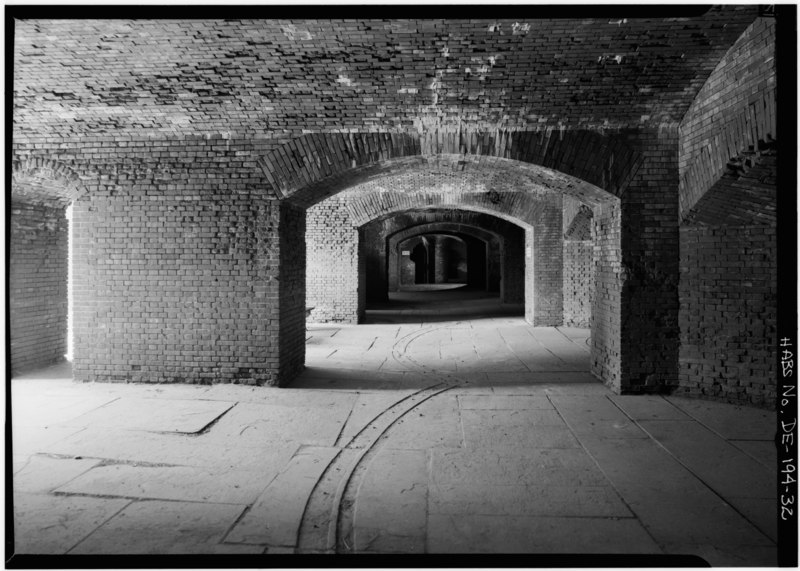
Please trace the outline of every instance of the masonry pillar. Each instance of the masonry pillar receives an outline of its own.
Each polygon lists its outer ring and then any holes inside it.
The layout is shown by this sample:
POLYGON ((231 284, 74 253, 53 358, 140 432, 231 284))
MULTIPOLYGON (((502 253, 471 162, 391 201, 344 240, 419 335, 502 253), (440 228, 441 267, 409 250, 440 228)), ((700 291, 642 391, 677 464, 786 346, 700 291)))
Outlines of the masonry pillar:
POLYGON ((641 131, 637 138, 645 160, 622 196, 621 209, 622 296, 621 303, 621 373, 619 390, 623 393, 660 392, 668 391, 678 383, 679 319, 678 285, 679 281, 679 211, 678 124, 664 124, 647 131, 641 131))
MULTIPOLYGON (((279 261, 278 301, 280 307, 279 318, 279 353, 278 384, 283 386, 302 372, 305 364, 306 318, 306 255, 304 238, 306 229, 306 211, 284 201, 280 206, 279 237, 280 256, 279 261)), ((268 291, 266 284, 263 290, 268 291)))
POLYGON ((450 253, 449 248, 451 240, 441 235, 434 236, 433 246, 434 254, 434 278, 432 281, 437 284, 447 283, 448 279, 448 271, 450 260, 450 253))
POLYGON ((357 323, 364 310, 365 293, 364 272, 359 273, 359 263, 365 264, 363 249, 359 252, 359 230, 353 224, 345 204, 342 200, 329 199, 307 209, 305 243, 307 255, 307 293, 306 304, 310 311, 309 321, 319 322, 357 323))
POLYGON ((384 224, 368 224, 359 228, 359 255, 363 262, 365 270, 363 278, 365 285, 365 293, 367 301, 383 302, 388 301, 388 294, 386 248, 385 239, 383 235, 384 224))
POLYGON ((74 377, 81 381, 110 381, 275 384, 284 383, 297 369, 302 357, 302 239, 302 217, 263 192, 265 184, 259 173, 240 166, 235 172, 239 179, 221 192, 219 179, 235 180, 223 171, 218 179, 207 175, 222 168, 213 149, 202 149, 202 145, 227 146, 213 139, 197 141, 201 153, 190 155, 183 140, 160 145, 174 149, 174 170, 162 158, 159 165, 132 160, 124 165, 102 165, 100 182, 74 204, 74 377))
MULTIPOLYGON (((532 228, 528 236, 528 231, 516 226, 509 236, 505 238, 502 251, 500 292, 502 302, 512 304, 525 304, 529 294, 531 301, 533 298, 532 265, 530 273, 528 268, 533 259, 533 239, 532 228)), ((533 319, 533 313, 528 316, 526 311, 526 318, 530 323, 533 319)), ((528 304, 532 310, 532 304, 528 304)))

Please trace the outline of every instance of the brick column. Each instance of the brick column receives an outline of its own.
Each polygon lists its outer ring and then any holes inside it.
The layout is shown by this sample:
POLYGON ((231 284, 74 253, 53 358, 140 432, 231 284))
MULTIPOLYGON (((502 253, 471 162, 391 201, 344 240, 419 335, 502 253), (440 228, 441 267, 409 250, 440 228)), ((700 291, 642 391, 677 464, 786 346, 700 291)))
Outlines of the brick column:
POLYGON ((437 284, 446 283, 448 280, 448 268, 450 261, 450 253, 449 248, 450 244, 450 240, 440 235, 434 237, 433 247, 434 267, 433 278, 432 282, 437 284))
POLYGON ((666 124, 638 134, 637 139, 645 160, 622 196, 621 211, 622 292, 621 305, 621 373, 619 390, 623 393, 658 392, 666 391, 677 384, 679 337, 678 319, 679 245, 678 192, 679 185, 677 124, 666 124))
POLYGON ((308 209, 306 215, 306 228, 305 243, 307 254, 307 290, 306 305, 312 309, 309 320, 317 322, 357 323, 359 319, 359 311, 363 312, 363 307, 364 285, 359 283, 359 257, 359 232, 350 219, 350 215, 343 200, 330 199, 322 202, 308 209))

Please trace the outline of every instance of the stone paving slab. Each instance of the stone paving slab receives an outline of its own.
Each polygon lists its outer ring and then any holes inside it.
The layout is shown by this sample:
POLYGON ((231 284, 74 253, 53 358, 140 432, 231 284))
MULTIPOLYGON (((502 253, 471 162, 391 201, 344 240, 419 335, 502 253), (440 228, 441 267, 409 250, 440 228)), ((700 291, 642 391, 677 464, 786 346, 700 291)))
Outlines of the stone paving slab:
POLYGON ((748 407, 736 406, 719 402, 679 397, 665 397, 668 401, 698 421, 727 439, 760 440, 770 440, 774 438, 777 427, 776 412, 748 407))
POLYGON ((752 498, 725 498, 729 503, 756 527, 763 533, 773 541, 777 543, 778 539, 778 519, 777 515, 779 508, 779 503, 774 499, 752 498))
POLYGON ((231 402, 263 404, 288 407, 317 408, 335 408, 341 406, 350 407, 357 395, 344 391, 323 391, 309 390, 297 387, 244 387, 240 385, 221 384, 211 386, 203 399, 227 401, 231 402))
POLYGON ((521 411, 498 411, 464 410, 461 417, 466 446, 470 448, 514 449, 527 450, 535 448, 577 448, 579 443, 555 411, 545 410, 521 411))
POLYGON ((229 546, 220 546, 223 535, 245 508, 235 505, 158 501, 139 501, 132 503, 74 548, 70 554, 176 554, 227 553, 260 553, 264 548, 253 548, 243 549, 241 545, 233 552, 229 546))
POLYGON ((129 504, 129 500, 117 499, 73 497, 19 493, 14 495, 14 544, 16 553, 34 554, 64 554, 103 523, 129 504))
POLYGON ((615 395, 608 397, 631 418, 635 420, 692 420, 689 416, 671 403, 662 396, 640 395, 615 395))
POLYGON ((307 447, 299 451, 288 464, 263 491, 255 501, 252 506, 230 531, 225 539, 225 543, 293 547, 297 545, 298 532, 307 501, 315 485, 330 462, 340 452, 337 448, 307 447))
POLYGON ((14 454, 12 457, 12 474, 17 474, 21 470, 29 463, 31 456, 27 455, 18 455, 14 454))
POLYGON ((486 384, 491 385, 509 385, 513 386, 520 385, 531 385, 556 384, 560 386, 565 386, 571 384, 577 384, 581 386, 594 385, 603 387, 602 383, 586 371, 541 371, 529 372, 518 374, 511 374, 494 371, 487 372, 486 384))
POLYGON ((357 434, 372 420, 378 415, 414 392, 410 390, 398 391, 385 391, 376 393, 362 394, 358 394, 345 425, 339 438, 339 443, 343 445, 350 441, 357 434))
POLYGON ((528 334, 525 327, 516 328, 501 328, 497 331, 503 338, 509 349, 529 371, 584 371, 588 369, 588 358, 586 354, 572 343, 564 341, 563 338, 558 339, 559 350, 555 353, 551 348, 555 339, 549 339, 547 346, 536 338, 528 334))
POLYGON ((197 400, 158 399, 123 397, 64 423, 65 426, 118 428, 156 432, 176 432, 190 434, 199 432, 234 406, 233 402, 197 400))
POLYGON ((583 396, 588 395, 602 397, 611 394, 609 389, 600 383, 589 382, 575 383, 563 383, 557 380, 542 380, 542 382, 529 385, 502 385, 494 386, 492 394, 503 395, 522 395, 545 396, 583 396))
POLYGON ((48 427, 70 421, 104 405, 108 405, 119 397, 106 394, 93 394, 89 392, 71 390, 62 383, 33 383, 29 385, 20 382, 12 383, 12 414, 11 419, 14 426, 25 426, 48 427))
POLYGON ((567 517, 634 517, 611 486, 514 485, 499 485, 495 483, 468 484, 438 484, 429 488, 429 508, 431 514, 470 515, 499 515, 567 517))
POLYGON ((531 432, 535 432, 541 426, 565 427, 564 421, 555 409, 551 408, 517 409, 483 409, 461 410, 461 417, 465 427, 483 427, 486 432, 513 430, 518 427, 529 428, 531 432))
POLYGON ((582 365, 581 371, 588 369, 589 361, 589 357, 585 350, 577 344, 566 337, 554 328, 550 327, 524 327, 525 332, 536 341, 541 348, 551 354, 557 359, 564 363, 573 365, 578 364, 582 365))
POLYGON ((397 552, 424 553, 427 512, 427 453, 423 450, 396 450, 384 447, 375 457, 369 465, 359 488, 355 505, 353 536, 356 552, 378 553, 397 552))
MULTIPOLYGON (((502 357, 486 358, 469 362, 465 361, 457 363, 457 370, 459 374, 464 373, 489 372, 492 373, 528 373, 530 370, 523 362, 502 357)), ((446 371, 451 369, 442 368, 446 371)))
POLYGON ((206 441, 229 446, 238 446, 255 447, 271 443, 292 441, 315 446, 330 446, 334 444, 345 423, 350 411, 349 407, 329 408, 327 414, 320 414, 318 407, 283 406, 252 403, 239 403, 216 423, 205 437, 206 441))
POLYGON ((368 371, 349 369, 328 369, 319 366, 313 367, 308 366, 300 376, 291 383, 290 387, 302 390, 312 389, 316 391, 327 390, 337 392, 368 392, 411 389, 417 386, 426 386, 430 384, 430 380, 406 371, 368 371))
POLYGON ((138 466, 123 464, 96 467, 55 490, 55 493, 171 500, 239 504, 245 505, 253 502, 259 494, 278 473, 278 469, 268 472, 251 472, 228 470, 201 470, 196 468, 176 466, 138 466))
POLYGON ((22 469, 13 476, 13 488, 15 492, 40 493, 46 493, 66 483, 97 465, 101 461, 94 459, 85 459, 55 458, 39 455, 31 456, 22 469))
POLYGON ((729 440, 730 443, 758 461, 772 471, 778 464, 777 449, 773 440, 729 440))
POLYGON ((464 437, 459 420, 458 404, 455 395, 442 394, 425 401, 395 423, 387 434, 387 445, 395 449, 420 450, 438 448, 453 448, 464 447, 464 437))
POLYGON ((547 397, 539 396, 504 396, 496 395, 491 397, 474 395, 459 395, 458 398, 459 405, 462 410, 538 410, 542 409, 549 410, 554 410, 553 404, 547 397))
POLYGON ((428 551, 434 553, 646 553, 661 553, 660 548, 650 537, 638 521, 633 519, 544 517, 461 515, 456 516, 435 514, 430 516, 428 530, 428 551))
POLYGON ((645 430, 690 470, 717 492, 726 497, 737 498, 776 498, 777 469, 770 470, 729 443, 716 434, 695 422, 675 421, 640 421, 645 430))
POLYGON ((659 544, 682 543, 721 545, 738 544, 745 546, 774 546, 772 541, 741 516, 716 494, 682 466, 665 450, 652 440, 630 439, 610 439, 583 437, 581 443, 594 459, 626 503, 659 544))
POLYGON ((503 485, 587 487, 608 487, 609 482, 589 455, 581 449, 527 449, 514 451, 488 448, 490 449, 446 450, 432 450, 431 475, 431 483, 438 485, 482 485, 486 484, 503 485))
POLYGON ((26 426, 14 425, 12 428, 12 449, 14 455, 26 457, 36 453, 46 451, 56 443, 60 442, 81 432, 83 429, 79 427, 53 426, 26 426))
POLYGON ((642 429, 613 403, 609 399, 600 397, 552 396, 551 400, 572 431, 580 438, 584 435, 613 439, 624 438, 637 438, 644 439, 648 436, 642 429))
POLYGON ((285 465, 300 445, 296 442, 246 441, 237 440, 226 443, 209 435, 193 436, 174 434, 162 434, 112 429, 87 428, 54 444, 42 447, 40 451, 48 453, 132 462, 136 461, 154 464, 165 464, 251 471, 265 471, 285 465))

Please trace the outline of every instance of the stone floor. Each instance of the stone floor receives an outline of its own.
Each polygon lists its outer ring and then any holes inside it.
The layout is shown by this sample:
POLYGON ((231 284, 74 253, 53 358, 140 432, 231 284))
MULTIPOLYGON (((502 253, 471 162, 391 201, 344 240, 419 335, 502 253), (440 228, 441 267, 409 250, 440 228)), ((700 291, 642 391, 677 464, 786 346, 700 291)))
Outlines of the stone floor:
POLYGON ((474 309, 486 299, 460 303, 464 317, 450 306, 427 315, 412 302, 403 315, 370 311, 371 325, 309 325, 306 372, 288 388, 233 386, 86 384, 72 382, 68 364, 12 380, 14 528, 16 553, 49 554, 501 553, 696 554, 715 566, 767 566, 776 565, 775 414, 713 402, 667 397, 616 396, 588 373, 588 329, 530 327, 519 316, 478 317, 474 309))

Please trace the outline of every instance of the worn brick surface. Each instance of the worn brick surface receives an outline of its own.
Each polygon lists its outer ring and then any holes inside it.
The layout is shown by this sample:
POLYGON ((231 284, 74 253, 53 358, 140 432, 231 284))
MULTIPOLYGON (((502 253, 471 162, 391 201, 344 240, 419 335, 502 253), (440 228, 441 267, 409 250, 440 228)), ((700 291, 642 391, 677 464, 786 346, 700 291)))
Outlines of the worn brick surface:
POLYGON ((168 382, 209 382, 278 383, 281 304, 279 237, 281 218, 277 201, 256 191, 262 179, 259 170, 224 139, 199 139, 152 145, 128 156, 125 163, 110 162, 119 159, 109 148, 87 144, 84 153, 98 156, 94 165, 103 174, 74 205, 74 375, 81 380, 168 382))
POLYGON ((722 177, 703 197, 689 213, 680 231, 681 247, 680 319, 681 323, 680 375, 679 393, 774 409, 776 403, 777 289, 777 248, 774 222, 776 155, 768 155, 745 174, 729 173, 722 177))
POLYGON ((589 19, 471 20, 448 19, 410 20, 22 20, 16 22, 15 62, 16 132, 47 137, 98 131, 121 133, 222 133, 290 139, 304 129, 320 132, 381 127, 398 130, 468 122, 477 126, 582 125, 600 128, 679 120, 721 57, 757 15, 756 6, 721 6, 693 18, 589 19))
POLYGON ((680 131, 680 165, 681 171, 680 208, 683 217, 725 171, 727 162, 760 141, 769 141, 776 137, 776 116, 775 18, 758 18, 753 22, 719 62, 698 94, 681 122, 680 131))
POLYGON ((333 322, 356 323, 363 319, 365 306, 359 302, 359 293, 365 298, 366 292, 360 292, 359 277, 358 227, 353 224, 345 201, 330 199, 322 202, 306 210, 307 229, 305 238, 307 251, 306 304, 310 311, 310 320, 316 322, 333 322))
POLYGON ((68 227, 64 207, 27 203, 15 200, 11 205, 10 219, 9 278, 9 322, 13 334, 10 340, 10 358, 11 372, 16 373, 62 360, 67 350, 68 227))

